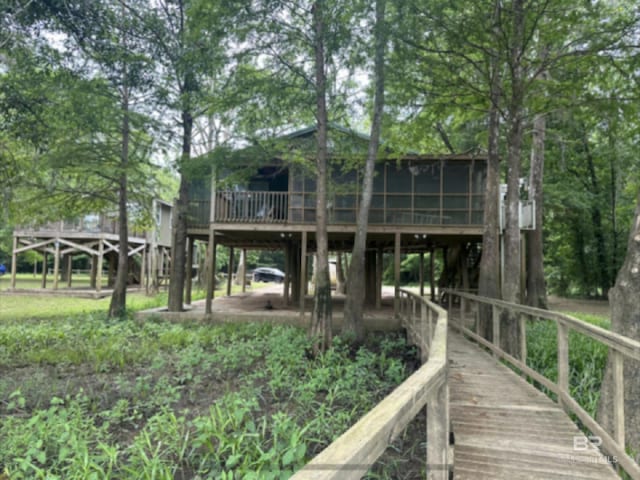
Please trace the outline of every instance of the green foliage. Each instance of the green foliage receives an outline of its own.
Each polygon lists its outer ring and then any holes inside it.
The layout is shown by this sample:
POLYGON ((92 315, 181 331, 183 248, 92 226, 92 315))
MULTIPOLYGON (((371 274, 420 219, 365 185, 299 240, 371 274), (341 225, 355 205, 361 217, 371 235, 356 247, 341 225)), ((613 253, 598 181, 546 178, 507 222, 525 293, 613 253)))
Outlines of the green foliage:
POLYGON ((107 479, 111 478, 160 479, 187 478, 288 478, 405 378, 408 372, 400 357, 407 353, 403 337, 373 337, 356 352, 338 337, 328 352, 312 360, 308 355, 311 345, 304 331, 293 327, 264 324, 223 325, 176 324, 159 321, 109 321, 102 316, 82 316, 34 321, 21 325, 0 321, 0 368, 11 373, 0 379, 0 445, 0 463, 11 478, 107 479))
MULTIPOLYGON (((606 364, 608 351, 606 346, 577 332, 571 331, 569 337, 569 390, 571 395, 591 416, 595 417, 601 386, 606 364)), ((532 368, 553 381, 557 382, 557 330, 554 321, 536 320, 527 323, 527 364, 532 368)), ((611 323, 606 319, 592 315, 572 314, 572 315, 602 328, 609 328, 611 323)), ((543 391, 547 390, 542 386, 543 391)))

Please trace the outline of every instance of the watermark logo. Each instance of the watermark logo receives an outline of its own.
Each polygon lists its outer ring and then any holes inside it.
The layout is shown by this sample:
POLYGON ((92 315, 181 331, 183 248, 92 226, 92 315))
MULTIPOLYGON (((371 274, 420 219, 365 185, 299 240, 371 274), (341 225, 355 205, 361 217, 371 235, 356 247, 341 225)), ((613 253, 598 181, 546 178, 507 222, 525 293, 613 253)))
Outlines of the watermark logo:
MULTIPOLYGON (((578 463, 607 464, 614 465, 618 463, 618 456, 583 454, 577 454, 569 456, 568 460, 573 463, 578 463)), ((585 452, 589 450, 599 449, 602 445, 602 440, 600 436, 586 436, 582 435, 573 437, 573 450, 576 452, 585 452)))
POLYGON ((601 447, 602 443, 601 437, 597 436, 573 436, 573 447, 574 451, 584 451, 588 450, 590 445, 592 445, 596 448, 601 447))

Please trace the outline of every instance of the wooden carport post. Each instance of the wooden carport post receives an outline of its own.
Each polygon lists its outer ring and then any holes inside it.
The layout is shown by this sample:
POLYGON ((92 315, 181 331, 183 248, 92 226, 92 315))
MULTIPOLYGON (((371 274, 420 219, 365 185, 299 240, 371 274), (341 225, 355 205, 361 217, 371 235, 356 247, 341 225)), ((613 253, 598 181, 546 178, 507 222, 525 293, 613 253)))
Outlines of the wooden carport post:
POLYGON ((18 247, 18 237, 14 235, 13 240, 12 260, 11 267, 11 289, 15 289, 16 285, 17 265, 17 255, 16 251, 18 247))
POLYGON ((209 235, 208 252, 207 258, 208 257, 209 268, 207 269, 206 284, 205 314, 212 314, 212 301, 215 295, 215 280, 216 258, 215 231, 212 228, 209 235))
POLYGON ((400 269, 400 258, 401 238, 401 234, 398 232, 395 233, 394 252, 394 313, 397 317, 399 313, 399 309, 400 269))
POLYGON ((227 293, 226 291, 227 296, 231 296, 232 282, 234 266, 234 247, 230 245, 229 250, 228 272, 227 279, 227 293))
POLYGON ((53 289, 56 290, 58 289, 59 274, 60 252, 60 244, 58 240, 56 238, 54 245, 55 245, 54 262, 54 274, 53 272, 54 278, 53 289))
POLYGON ((302 231, 301 247, 300 260, 300 269, 299 290, 300 288, 299 300, 300 314, 304 316, 305 304, 305 298, 307 279, 307 231, 302 231))

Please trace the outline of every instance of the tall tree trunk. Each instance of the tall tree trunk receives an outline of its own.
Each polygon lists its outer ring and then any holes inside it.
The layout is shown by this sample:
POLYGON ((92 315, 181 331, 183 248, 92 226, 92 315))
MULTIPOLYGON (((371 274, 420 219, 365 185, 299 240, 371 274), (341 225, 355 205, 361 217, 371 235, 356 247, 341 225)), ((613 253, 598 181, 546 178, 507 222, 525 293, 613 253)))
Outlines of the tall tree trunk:
MULTIPOLYGON (((507 160, 507 192, 505 205, 504 262, 503 299, 509 302, 520 303, 521 267, 521 235, 519 223, 519 210, 520 192, 519 183, 521 172, 521 156, 523 132, 524 73, 522 63, 524 36, 524 0, 514 0, 512 6, 512 35, 509 61, 511 74, 510 96, 508 109, 507 160)), ((519 349, 519 324, 507 310, 502 316, 501 329, 502 348, 510 354, 518 355, 519 349)))
POLYGON ((129 117, 129 91, 125 84, 122 94, 122 110, 123 116, 121 130, 121 134, 122 138, 120 166, 121 170, 118 184, 119 206, 118 224, 119 232, 119 249, 116 276, 113 288, 109 310, 109 318, 122 317, 126 311, 126 299, 129 257, 128 256, 128 232, 127 191, 128 187, 127 182, 127 173, 129 157, 129 140, 130 136, 129 117))
MULTIPOLYGON (((634 218, 629 238, 625 261, 617 276, 615 286, 608 292, 611 306, 611 327, 613 332, 629 337, 640 342, 640 193, 639 191, 634 218)), ((625 436, 627 448, 633 451, 640 451, 640 362, 624 360, 624 400, 625 436)), ((597 418, 599 422, 609 433, 613 432, 614 421, 613 414, 614 391, 613 374, 613 362, 610 349, 609 358, 607 364, 599 401, 597 418)))
POLYGON ((531 306, 539 308, 547 308, 546 284, 544 275, 543 232, 543 183, 545 152, 545 138, 546 122, 544 114, 538 114, 534 117, 533 126, 533 134, 530 177, 530 199, 535 202, 535 229, 527 232, 527 284, 526 303, 531 306))
MULTIPOLYGON (((190 158, 191 151, 193 124, 193 118, 189 108, 182 111, 182 125, 183 129, 182 150, 180 165, 180 181, 178 198, 173 213, 173 228, 172 255, 170 271, 170 280, 168 296, 168 311, 177 312, 183 310, 186 258, 188 197, 188 182, 184 170, 190 158)), ((187 95, 193 91, 189 89, 187 95)))
POLYGON ((365 281, 365 256, 369 210, 371 206, 375 165, 378 153, 384 101, 384 65, 386 40, 384 20, 386 4, 386 0, 376 0, 375 40, 375 94, 373 118, 363 181, 362 190, 362 196, 358 213, 356 231, 347 283, 347 294, 344 311, 343 333, 353 338, 357 344, 364 340, 363 307, 365 299, 365 289, 368 285, 365 281))
POLYGON ((596 254, 598 269, 596 276, 602 296, 605 296, 612 284, 613 279, 609 276, 610 266, 607 261, 607 254, 604 230, 602 222, 602 213, 599 205, 601 190, 597 175, 595 169, 594 159, 590 149, 588 140, 585 135, 583 138, 583 144, 586 154, 589 177, 589 181, 591 185, 591 192, 593 196, 593 200, 591 204, 591 215, 592 225, 596 242, 596 254))
POLYGON ((617 167, 616 162, 617 158, 617 154, 614 136, 609 127, 609 146, 611 154, 609 155, 610 179, 610 199, 611 229, 612 241, 610 267, 610 277, 614 279, 616 270, 618 263, 618 254, 619 246, 617 222, 617 167))
MULTIPOLYGON (((487 176, 484 203, 484 218, 482 252, 480 264, 479 283, 479 295, 491 298, 500 298, 500 174, 499 139, 500 120, 499 107, 501 95, 501 77, 500 73, 501 63, 496 50, 491 60, 490 96, 489 115, 487 176)), ((491 341, 492 338, 491 308, 482 308, 480 312, 480 334, 491 341)), ((500 1, 495 1, 494 17, 497 30, 497 20, 500 14, 500 1)), ((497 36, 499 32, 493 32, 497 36)))
POLYGON ((324 39, 325 33, 324 0, 316 0, 313 5, 313 28, 315 36, 314 40, 316 93, 317 141, 317 152, 316 157, 317 175, 316 208, 316 250, 317 262, 315 276, 314 304, 312 313, 310 334, 313 339, 313 349, 316 354, 325 350, 331 345, 332 310, 331 288, 329 266, 327 223, 327 202, 328 118, 326 102, 326 81, 324 39))

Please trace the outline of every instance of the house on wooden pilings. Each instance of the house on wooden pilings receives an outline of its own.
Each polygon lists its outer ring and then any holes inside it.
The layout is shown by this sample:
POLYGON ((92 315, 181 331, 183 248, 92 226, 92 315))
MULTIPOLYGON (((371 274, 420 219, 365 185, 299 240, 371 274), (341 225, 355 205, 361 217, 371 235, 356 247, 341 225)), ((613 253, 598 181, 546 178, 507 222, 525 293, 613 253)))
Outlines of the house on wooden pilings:
MULTIPOLYGON (((208 157, 202 157, 190 181, 189 195, 188 236, 191 250, 196 239, 235 249, 279 249, 285 251, 287 268, 283 294, 287 302, 302 303, 310 271, 309 258, 315 250, 316 180, 314 155, 316 127, 310 127, 280 138, 267 146, 250 147, 233 152, 215 152, 208 157)), ((399 264, 402 253, 442 254, 445 266, 439 281, 442 286, 473 288, 474 277, 472 265, 476 263, 482 238, 487 159, 481 155, 433 155, 413 154, 400 156, 385 152, 376 163, 372 202, 369 216, 366 263, 367 303, 379 305, 381 297, 383 254, 393 254, 396 270, 396 286, 399 286, 399 264)), ((326 206, 329 216, 329 251, 351 251, 355 235, 357 211, 361 195, 361 178, 368 142, 368 137, 332 124, 329 135, 330 157, 329 199, 326 206)), ((434 286, 433 260, 427 270, 434 286)), ((421 273, 424 280, 424 258, 421 254, 421 273)))
MULTIPOLYGON (((103 287, 111 287, 114 283, 120 245, 117 213, 108 212, 92 213, 53 222, 37 223, 17 227, 13 234, 13 242, 11 288, 16 289, 16 261, 18 255, 30 251, 35 251, 44 255, 43 265, 47 266, 49 258, 53 257, 53 267, 52 290, 58 290, 60 283, 60 274, 64 271, 67 290, 73 287, 73 275, 72 263, 75 257, 83 255, 90 257, 90 291, 92 296, 103 296, 109 293, 103 291, 103 287)), ((152 206, 152 226, 143 229, 130 225, 126 248, 130 259, 129 266, 129 285, 156 286, 164 279, 168 278, 171 244, 172 205, 156 198, 152 206)), ((42 268, 42 289, 46 288, 48 268, 42 268)))

